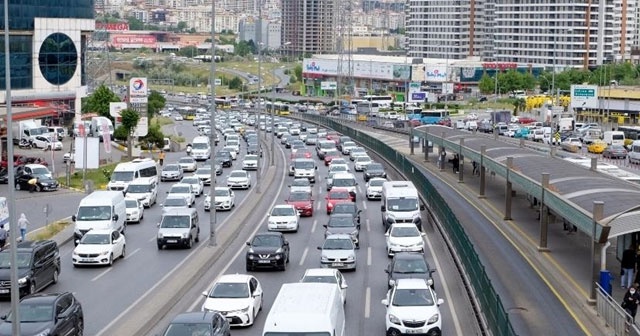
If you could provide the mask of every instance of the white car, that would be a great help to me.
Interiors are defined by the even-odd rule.
[[[190,157],[183,157],[178,160],[178,163],[184,172],[193,172],[197,170],[197,164],[195,160],[196,159],[194,159]]]
[[[168,195],[165,200],[164,203],[160,204],[164,212],[174,208],[187,208],[191,206],[190,201],[181,195]]]
[[[299,227],[299,214],[296,209],[294,205],[282,204],[284,205],[277,205],[273,208],[269,214],[268,219],[268,231],[288,231],[297,232]]]
[[[181,183],[186,184],[190,184],[192,187],[192,191],[195,196],[198,197],[202,195],[204,191],[204,184],[202,180],[197,176],[188,176],[183,178],[180,182]]]
[[[68,163],[66,162],[73,163],[75,162],[75,153],[69,152],[68,152],[63,155],[63,163]]]
[[[87,232],[78,243],[72,254],[72,260],[73,266],[90,265],[112,265],[115,259],[125,257],[126,244],[125,237],[117,230],[108,229],[100,230],[95,229]]]
[[[222,149],[229,151],[229,152],[231,156],[232,160],[236,160],[238,155],[238,152],[236,152],[236,146],[224,146],[224,148]]]
[[[387,182],[387,180],[383,178],[371,178],[366,184],[366,196],[368,200],[381,199],[382,197],[382,187],[384,182]]]
[[[342,154],[347,155],[349,155],[352,148],[358,147],[356,143],[351,141],[348,141],[343,144],[342,145]]]
[[[174,120],[177,121],[182,121],[184,120],[182,115],[178,114],[174,116]]]
[[[195,202],[195,196],[192,189],[193,189],[191,184],[178,183],[174,183],[176,184],[173,184],[168,192],[169,195],[177,195],[182,197],[185,198],[190,206],[194,204]]]
[[[225,149],[226,149],[233,152],[234,150],[236,154],[239,154],[240,150],[240,145],[238,140],[227,140],[225,147]]]
[[[231,210],[235,205],[235,194],[231,188],[225,187],[215,187],[215,207],[216,211],[223,210]],[[210,195],[207,195],[204,202],[204,211],[211,211],[211,199]]]
[[[312,193],[312,185],[308,178],[295,178],[289,186],[290,192],[291,193],[300,191]]]
[[[348,164],[341,164],[333,163],[334,160],[332,160],[332,162],[329,166],[328,172],[331,173],[346,173],[350,172],[350,169]]]
[[[160,178],[161,182],[168,181],[170,180],[177,181],[181,180],[184,174],[183,171],[182,166],[178,164],[167,164],[162,169]]]
[[[197,169],[194,173],[194,176],[197,176],[203,184],[204,185],[210,185],[211,183],[211,170],[210,166],[205,166],[207,167],[201,167]]]
[[[144,207],[149,208],[157,202],[157,184],[156,179],[151,177],[145,178],[139,178],[132,181],[127,187],[125,191],[126,197],[131,198],[137,199],[141,202]]]
[[[241,274],[227,274],[221,276],[212,286],[210,290],[202,293],[206,298],[201,309],[203,311],[217,311],[227,318],[230,326],[249,326],[253,325],[258,313],[262,310],[263,292],[261,285],[257,278],[251,275]]]
[[[54,137],[42,136],[36,136],[33,140],[32,145],[36,148],[41,148],[47,150],[53,149],[54,150],[62,150],[63,148],[63,144]]]
[[[419,334],[424,335],[439,334],[442,327],[441,317],[439,306],[444,303],[444,299],[438,299],[435,292],[431,288],[424,279],[398,279],[395,284],[388,292],[385,299],[381,301],[386,308],[385,325],[386,335],[400,335]]]
[[[353,148],[352,148],[349,155],[350,161],[354,161],[356,156],[368,156],[365,149],[361,147],[355,147]]]
[[[346,159],[342,158],[336,158],[332,159],[330,164],[329,167],[331,167],[331,165],[337,165],[341,164],[348,165],[348,161]]]
[[[420,232],[415,224],[411,223],[398,223],[391,225],[385,234],[386,240],[386,245],[387,253],[389,257],[393,256],[396,252],[424,252],[424,241],[423,239],[424,233]]]
[[[358,172],[359,172],[363,171],[368,164],[372,163],[372,160],[367,156],[356,156],[354,162],[354,170]]]
[[[251,186],[251,179],[249,173],[243,170],[234,170],[230,172],[227,178],[227,187],[232,188],[249,189]]]
[[[306,270],[303,276],[300,281],[304,283],[333,283],[340,287],[341,294],[343,303],[346,303],[346,297],[347,293],[346,291],[348,287],[346,280],[343,275],[340,271],[336,269],[322,268],[312,268]]]
[[[243,160],[243,164],[242,169],[245,170],[257,170],[258,168],[258,160],[259,160],[257,155],[246,155]]]
[[[143,219],[144,213],[144,207],[142,203],[138,199],[132,198],[125,198],[126,212],[126,223],[139,223]]]

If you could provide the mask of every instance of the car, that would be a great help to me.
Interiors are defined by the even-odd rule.
[[[295,178],[289,186],[290,191],[291,193],[300,191],[312,193],[312,185],[309,179],[307,178]]]
[[[362,170],[364,174],[363,175],[365,182],[368,182],[370,179],[375,178],[386,178],[387,176],[384,167],[381,163],[373,162],[370,163],[364,166],[363,170]]]
[[[317,135],[315,134],[309,134],[305,139],[305,144],[309,146],[310,145],[316,145],[319,140]]]
[[[232,170],[227,177],[227,186],[234,189],[249,189],[251,186],[251,180],[250,176],[248,172],[243,170]]]
[[[182,179],[184,175],[184,173],[181,165],[179,164],[167,164],[162,169],[160,178],[161,182],[168,181],[178,181]]]
[[[230,145],[232,146],[224,146],[223,149],[224,150],[228,151],[230,153],[232,160],[236,160],[237,158],[238,153],[234,150],[236,150],[236,146],[234,145]]]
[[[188,203],[191,207],[195,202],[195,198],[192,185],[190,184],[180,183],[176,183],[171,186],[171,187],[167,194],[172,195],[177,195],[181,196],[186,199],[187,199]]]
[[[608,145],[602,153],[603,157],[607,158],[618,159],[626,159],[628,154],[627,150],[621,145],[615,145],[611,144],[613,145]]]
[[[290,158],[292,161],[296,159],[308,159],[312,158],[312,152],[308,149],[298,149],[297,151],[293,152],[290,154]]]
[[[289,197],[285,200],[287,204],[294,206],[300,216],[308,217],[313,216],[314,204],[314,200],[311,193],[307,191],[296,191],[294,192],[290,192]]]
[[[327,224],[324,224],[325,232],[324,234],[325,238],[330,235],[337,234],[345,234],[350,236],[355,244],[356,248],[359,248],[359,243],[360,225],[355,217],[350,214],[346,213],[332,213],[329,217]]]
[[[18,303],[18,307],[20,314],[21,335],[34,335],[38,336],[53,335],[59,335],[80,336],[84,334],[84,317],[81,304],[75,296],[69,292],[61,292],[59,293],[35,294],[24,298]],[[8,336],[12,335],[12,325],[13,317],[10,311],[7,315],[3,316],[0,325],[0,336]]]
[[[230,152],[226,150],[219,150],[221,151],[216,151],[214,158],[214,163],[218,164],[223,168],[228,167],[226,168],[232,167],[233,160]]]
[[[16,244],[15,250],[17,255],[17,276],[19,280],[19,296],[32,295],[52,284],[57,284],[61,268],[60,253],[57,243],[52,240],[41,240],[39,241],[22,241]],[[11,261],[10,249],[5,247],[0,253],[0,269],[4,269],[0,274],[0,296],[5,297],[9,297],[11,293],[10,273]]]
[[[246,271],[252,271],[257,268],[275,268],[285,272],[286,268],[286,264],[289,263],[290,251],[289,243],[285,238],[283,234],[279,232],[262,232],[255,235],[252,240],[246,243],[249,248],[246,253]]]
[[[195,159],[191,157],[183,157],[178,160],[178,163],[181,167],[184,172],[193,172],[197,170],[197,163]]]
[[[358,147],[356,143],[352,141],[348,141],[341,144],[340,145],[340,149],[343,155],[349,155],[352,148]]]
[[[187,208],[172,208],[163,212],[160,222],[157,225],[158,229],[156,237],[157,249],[162,251],[163,247],[178,246],[191,249],[194,243],[198,243],[200,231],[198,213],[195,209]]]
[[[387,255],[391,257],[398,252],[424,252],[424,241],[423,239],[424,233],[420,232],[415,224],[411,223],[396,223],[391,225],[385,234]]]
[[[353,170],[357,171],[359,172],[364,171],[365,167],[373,162],[370,157],[363,155],[361,156],[357,156],[353,161]]]
[[[28,181],[36,177],[37,181],[35,187],[35,191],[39,192],[44,191],[54,191],[58,190],[59,186],[59,182],[52,178],[47,168],[43,166],[39,165],[28,165],[16,171],[15,186],[15,190],[30,190],[31,186]],[[41,170],[40,168],[36,169],[29,169],[28,166],[40,166],[45,169]]]
[[[388,181],[384,178],[376,177],[368,180],[365,187],[366,191],[366,196],[368,200],[381,200],[382,198],[382,187],[384,183]]]
[[[195,171],[193,175],[199,178],[203,185],[203,186],[210,185],[211,183],[211,167],[209,166],[204,166],[199,168]],[[217,176],[217,171],[216,174]]]
[[[332,212],[334,206],[339,203],[353,202],[354,201],[348,189],[344,188],[339,188],[335,187],[328,191],[327,195],[325,196],[326,204],[326,213],[329,214]]]
[[[411,278],[415,278],[424,279],[431,288],[435,289],[432,275],[436,270],[430,267],[423,254],[414,252],[400,252],[395,254],[392,260],[388,265],[384,272],[387,273],[387,284],[389,289],[395,284],[398,279]]]
[[[607,146],[606,142],[599,140],[595,140],[597,141],[594,141],[590,144],[587,147],[588,152],[591,153],[599,154],[603,153]]]
[[[259,159],[257,155],[246,155],[243,160],[242,170],[257,170],[258,168],[258,161]]]
[[[299,214],[297,210],[294,205],[289,204],[275,205],[269,213],[267,221],[268,223],[268,231],[286,231],[297,232],[299,228]]]
[[[57,138],[53,138],[48,136],[44,136],[40,135],[42,136],[37,136],[33,138],[32,145],[35,148],[41,148],[47,150],[62,150],[63,148],[63,144]]]
[[[208,312],[188,312],[179,314],[171,321],[162,335],[163,336],[179,336],[186,335],[191,336],[195,335],[218,336],[231,336],[229,321],[219,312],[210,311]]]
[[[63,156],[63,163],[75,163],[75,153],[73,152],[66,152]]]
[[[404,335],[411,334],[434,335],[441,335],[441,314],[439,308],[445,301],[438,298],[435,292],[427,283],[424,279],[399,279],[396,283],[387,293],[386,298],[380,302],[386,307],[385,322],[386,335]]]
[[[192,186],[192,191],[195,197],[199,197],[203,194],[204,190],[204,185],[203,181],[197,176],[193,175],[191,176],[187,176],[183,178],[180,182],[182,184],[188,184]]]
[[[365,149],[362,147],[355,147],[351,149],[349,156],[350,161],[354,161],[356,156],[368,156]]]
[[[202,293],[206,298],[201,308],[202,312],[218,311],[228,320],[230,326],[236,327],[237,326],[244,327],[253,325],[258,314],[262,310],[263,300],[263,292],[262,287],[257,278],[251,275],[243,274],[226,274],[219,277],[209,290]]]
[[[78,242],[72,253],[72,262],[74,267],[88,265],[96,265],[101,266],[103,265],[112,266],[114,261],[119,258],[125,258],[126,250],[126,241],[125,236],[121,234],[118,230],[106,229],[92,229],[86,233]]]
[[[215,187],[215,211],[227,210],[232,210],[235,206],[235,194],[231,188],[225,187]],[[204,202],[204,211],[211,211],[211,199],[210,195],[206,195]]]
[[[339,158],[340,156],[340,152],[337,150],[335,149],[325,150],[323,158],[325,166],[329,166],[334,158]]]
[[[306,270],[300,281],[304,283],[331,283],[335,284],[340,288],[343,304],[346,303],[347,293],[346,291],[348,287],[346,280],[343,275],[338,269],[322,268],[312,268]]]
[[[341,188],[347,190],[351,196],[353,201],[355,201],[357,197],[357,187],[358,183],[356,178],[353,174],[349,173],[332,173],[331,178],[327,180],[331,182],[327,184],[328,191],[334,188]]]
[[[344,203],[338,203],[334,205],[333,209],[332,214],[336,213],[337,214],[349,214],[355,219],[357,223],[360,223],[360,214],[363,210],[360,210],[355,202],[346,202]]]
[[[350,169],[348,164],[340,164],[330,163],[328,171],[328,175],[331,176],[334,174],[339,173],[349,173]],[[329,183],[329,178],[328,181]],[[328,190],[330,189],[329,187]]]
[[[183,121],[184,119],[182,115],[178,114],[174,116],[174,120],[177,121]]]
[[[350,270],[356,271],[357,263],[355,250],[356,248],[351,236],[343,234],[333,234],[326,237],[322,246],[318,246],[317,249],[321,251],[320,263],[322,268],[332,268]]]
[[[8,168],[4,167],[0,167],[0,184],[8,184],[9,181]]]
[[[146,178],[139,178],[132,181],[127,187],[125,193],[126,197],[138,199],[142,203],[144,207],[149,208],[157,202],[157,180],[151,176]]]
[[[144,207],[141,201],[137,199],[133,198],[125,198],[126,212],[126,223],[139,223],[143,219],[144,215]]]

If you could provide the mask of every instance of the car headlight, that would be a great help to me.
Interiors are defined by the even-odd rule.
[[[288,224],[291,225],[296,225],[297,223],[297,221],[296,220],[292,220],[291,222],[290,220]]]
[[[312,209],[313,206],[310,204],[308,204],[304,206],[304,209]]]
[[[18,280],[18,284],[21,286],[23,286],[28,282],[29,278],[30,277],[27,276],[23,277],[19,279]]]
[[[279,254],[275,254],[275,259],[277,260],[279,260],[283,257]]]
[[[324,256],[321,256],[321,261],[325,262],[328,261],[328,257]]]
[[[347,261],[354,261],[355,259],[355,255],[351,255],[347,256]]]
[[[435,314],[429,318],[427,322],[427,324],[431,324],[436,323],[439,319],[439,314]]]
[[[241,314],[246,313],[249,311],[249,307],[247,307],[245,308],[232,311],[229,311],[229,313]]]
[[[109,251],[104,251],[100,253],[99,252],[99,256],[104,256],[109,254],[111,252]]]
[[[163,238],[163,234],[159,232],[157,235],[158,240],[159,239],[162,239]]]
[[[390,322],[394,324],[401,324],[401,320],[399,318],[392,314],[389,314],[388,317]]]
[[[137,215],[140,213],[138,211],[134,211],[133,210],[132,215]]]
[[[358,230],[355,230],[351,232],[350,235],[353,236],[357,236],[358,234]]]
[[[276,225],[275,221],[271,220],[268,220],[268,225]]]

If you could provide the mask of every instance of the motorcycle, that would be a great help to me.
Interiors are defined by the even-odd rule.
[[[188,146],[187,144],[186,150],[186,154],[190,156],[191,155],[192,147],[190,144]]]
[[[26,148],[31,148],[32,146],[32,141],[29,140],[25,138],[21,138],[23,139],[20,139],[18,146],[23,149]]]

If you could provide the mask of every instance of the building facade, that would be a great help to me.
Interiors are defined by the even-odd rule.
[[[335,20],[336,0],[317,1],[311,0],[282,0],[282,36],[281,40],[283,45],[284,52],[301,55],[309,53],[314,54],[320,54],[334,52],[336,47],[335,28],[336,24]]]
[[[70,119],[80,114],[81,98],[86,95],[86,85],[85,56],[87,40],[95,28],[94,11],[94,4],[92,0],[57,0],[44,5],[36,1],[22,0],[9,0],[10,19],[9,24],[11,64],[10,68],[12,96],[13,104],[52,108],[53,117]],[[0,103],[6,103],[5,68],[3,65],[0,69]],[[4,61],[5,54],[3,48],[0,52]],[[0,8],[0,18],[4,15],[3,8]],[[0,28],[4,30],[4,21],[1,21]],[[4,35],[0,39],[4,44]]]
[[[262,20],[253,17],[251,18],[245,18],[239,21],[238,28],[238,39],[241,41],[253,41],[256,43],[263,43],[264,48],[274,50],[281,48],[281,25],[278,21]]]

